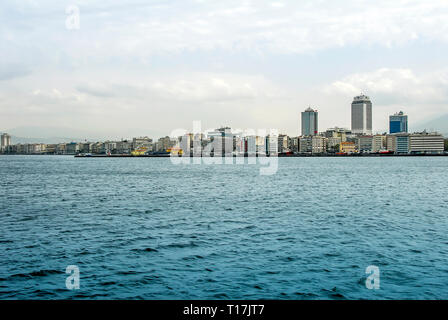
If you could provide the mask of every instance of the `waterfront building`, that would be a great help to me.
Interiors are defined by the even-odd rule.
[[[353,142],[341,142],[340,147],[340,152],[343,153],[349,154],[356,153],[356,144]]]
[[[266,137],[264,136],[256,136],[255,139],[256,152],[259,154],[263,154],[266,153],[267,148],[266,145]]]
[[[340,138],[341,142],[346,142],[347,140],[347,136],[351,135],[351,131],[349,129],[343,128],[335,127],[333,128],[327,129],[325,133],[324,134],[325,137],[330,138]]]
[[[389,151],[395,152],[396,148],[396,136],[394,135],[387,135],[386,138],[386,150]]]
[[[175,141],[168,136],[164,136],[166,137],[159,138],[156,146],[155,151],[162,152],[168,152],[166,151],[170,149],[175,145]],[[202,141],[202,136],[201,139]]]
[[[343,142],[341,137],[328,137],[327,140],[327,150],[332,152],[339,151],[339,147],[341,143],[342,142]]]
[[[233,153],[234,147],[234,140],[232,132],[230,127],[223,127],[207,133],[207,137],[212,141],[214,154],[219,155],[229,155]]]
[[[291,152],[295,153],[299,152],[299,137],[293,137],[289,139],[289,144],[288,148],[292,151]]]
[[[386,135],[375,135],[374,137],[373,135],[372,148],[372,152],[378,152],[386,149]]]
[[[80,146],[79,143],[73,142],[66,144],[66,150],[65,154],[72,155],[78,154],[80,150]]]
[[[46,154],[56,154],[56,150],[57,146],[56,144],[46,144],[45,151]]]
[[[373,148],[373,136],[358,136],[356,140],[357,142],[357,148],[360,153],[368,153],[372,152]]]
[[[146,136],[147,137],[137,137],[133,138],[132,144],[132,148],[131,146],[132,151],[136,151],[136,154],[143,154],[153,150],[153,140],[150,138]]]
[[[303,136],[299,138],[299,152],[302,153],[312,153],[312,137],[310,136]]]
[[[408,134],[404,133],[405,134],[396,134],[396,143],[395,141],[396,147],[395,152],[398,154],[408,154],[410,151],[410,137]]]
[[[11,144],[11,136],[9,134],[5,133],[4,132],[1,136],[0,151],[5,151]]]
[[[104,154],[116,154],[117,152],[117,143],[112,141],[107,141],[102,144],[101,153]]]
[[[441,134],[435,133],[430,133],[424,132],[422,133],[418,133],[409,135],[409,152],[414,154],[425,153],[444,153],[444,138]]]
[[[256,136],[252,135],[253,136],[247,136],[245,140],[246,143],[245,150],[248,154],[249,156],[253,156],[256,155],[257,149],[257,140],[258,140]]]
[[[372,135],[372,103],[369,97],[364,95],[354,97],[351,107],[351,122],[352,126],[351,130],[353,134],[364,135]]]
[[[116,143],[116,150],[117,154],[130,154],[133,149],[133,142],[128,140],[123,140]]]
[[[278,154],[278,150],[279,148],[278,143],[279,137],[275,135],[270,135],[266,136],[266,144],[265,142],[266,148],[266,154],[271,155],[273,155]]]
[[[322,153],[326,152],[327,146],[327,140],[325,137],[319,136],[313,136],[312,139],[312,152],[315,153]]]
[[[326,138],[321,136],[306,136],[304,137],[300,137],[299,144],[299,152],[302,153],[310,153],[315,154],[322,153],[326,152]]]
[[[89,142],[84,142],[86,143],[80,143],[79,145],[79,149],[80,153],[84,153],[84,154],[88,153],[92,153],[92,146],[93,144]]]
[[[301,130],[302,136],[313,136],[318,134],[318,114],[317,110],[313,110],[312,108],[308,108],[303,112],[301,114]]]
[[[181,152],[184,156],[189,154],[190,156],[193,145],[193,138],[194,138],[193,134],[189,133],[188,133],[180,137],[179,138],[179,147]]]
[[[290,138],[286,135],[284,134],[280,134],[278,137],[278,153],[285,153],[290,151],[289,146],[290,143],[289,142]]]
[[[95,142],[97,143],[92,143],[91,148],[93,154],[104,154],[104,143],[100,142]]]
[[[59,143],[61,144],[57,144],[56,149],[56,154],[57,154],[61,155],[66,154],[66,148],[67,144],[63,143]]]
[[[397,154],[408,154],[409,152],[409,134],[405,133],[397,133],[393,134],[387,135],[386,142],[386,149],[393,152]]]
[[[235,149],[235,153],[238,155],[244,155],[247,151],[247,145],[246,138],[239,135],[235,135],[237,136],[234,136]]]
[[[390,134],[399,133],[407,133],[408,131],[408,116],[406,115],[401,111],[399,112],[394,114],[389,117],[389,130]]]

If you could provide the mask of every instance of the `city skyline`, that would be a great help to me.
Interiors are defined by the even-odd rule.
[[[351,105],[351,127],[340,127],[334,124],[324,130],[319,131],[319,110],[308,107],[299,114],[299,126],[296,134],[288,135],[286,131],[280,128],[271,128],[279,131],[280,134],[294,137],[303,136],[322,135],[326,131],[336,128],[347,130],[356,135],[375,135],[389,133],[389,134],[398,133],[405,133],[409,132],[408,115],[401,111],[395,112],[388,116],[388,130],[377,130],[373,127],[372,120],[374,113],[374,109],[371,101],[369,97],[362,93],[353,98]],[[248,129],[253,130],[253,128],[244,127],[233,130],[231,126],[222,124],[214,129],[207,129],[211,136],[216,134],[217,130],[223,130],[234,133],[239,131]],[[117,139],[98,139],[80,138],[71,139],[70,142],[79,141],[90,141],[99,140],[108,141],[119,140],[123,141],[127,140],[131,137],[128,134],[125,138]],[[432,132],[444,134],[442,130],[434,128],[415,130],[412,132]],[[163,137],[167,136],[174,138],[177,136],[167,133],[158,137]],[[188,132],[193,131],[185,128],[179,128],[171,131],[184,130]],[[147,137],[150,135],[135,135],[141,137]],[[57,141],[57,143],[62,143],[65,141]],[[69,140],[70,138],[59,138]],[[70,135],[64,135],[64,137],[68,137]],[[5,135],[9,132],[3,132]],[[157,138],[152,135],[151,138]]]
[[[352,97],[362,92],[374,98],[373,126],[379,131],[388,131],[388,116],[398,110],[405,110],[416,126],[448,114],[446,102],[448,71],[445,64],[448,41],[446,37],[448,4],[444,1],[409,2],[405,3],[344,1],[337,4],[327,0],[317,3],[284,1],[234,2],[231,10],[228,3],[188,1],[184,4],[177,1],[122,4],[118,1],[78,3],[80,28],[68,28],[66,23],[70,15],[66,10],[72,2],[47,0],[37,3],[2,2],[1,18],[3,31],[0,35],[2,52],[0,64],[0,132],[7,132],[27,128],[51,128],[85,132],[92,137],[161,136],[177,127],[184,127],[198,118],[212,128],[227,123],[235,127],[270,127],[283,128],[286,134],[295,135],[297,116],[303,106],[317,106],[322,115],[320,126],[324,129],[335,125],[350,128],[350,121],[347,97]],[[361,16],[369,16],[368,23]]]

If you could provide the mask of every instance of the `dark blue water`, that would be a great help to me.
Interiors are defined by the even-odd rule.
[[[173,165],[169,159],[142,158],[110,159],[79,159],[61,156],[2,156],[0,162],[0,299],[64,299],[68,298],[125,299],[392,299],[448,299],[448,157],[416,158],[280,158],[278,174],[260,177],[258,165]],[[67,265],[77,265],[80,270],[80,290],[68,290],[65,285]],[[373,264],[380,268],[380,290],[367,290],[365,268]]]

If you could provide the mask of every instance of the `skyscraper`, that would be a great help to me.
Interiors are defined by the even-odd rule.
[[[307,108],[301,115],[302,124],[301,128],[302,132],[302,136],[310,136],[317,135],[318,131],[318,114],[317,110],[313,110],[312,108]]]
[[[1,136],[1,141],[0,145],[1,151],[4,151],[10,144],[11,146],[11,136],[6,133],[3,133]]]
[[[371,135],[372,133],[372,104],[369,97],[362,95],[354,97],[351,107],[351,113],[352,133],[356,134],[360,134]]]
[[[401,111],[397,113],[394,113],[396,114],[390,116],[390,120],[389,124],[390,134],[397,133],[407,133],[408,131],[408,116],[406,115]]]

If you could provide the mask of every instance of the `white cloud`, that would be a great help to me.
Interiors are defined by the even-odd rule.
[[[448,96],[448,69],[435,72],[429,72],[421,74],[416,74],[412,69],[398,69],[382,68],[371,72],[359,73],[349,75],[340,80],[334,82],[324,88],[325,92],[330,93],[338,93],[344,95],[355,95],[364,92],[374,96],[381,101],[390,103],[394,102],[411,104],[422,103],[432,104],[437,103],[446,103]]]
[[[134,0],[124,3],[119,0],[80,0],[75,2],[80,7],[81,30],[65,29],[65,7],[73,2],[66,0],[21,1],[3,0],[0,6],[0,93],[1,127],[39,123],[91,127],[128,132],[137,127],[165,134],[175,126],[182,126],[194,119],[243,127],[267,127],[273,124],[291,135],[297,133],[299,113],[309,105],[317,105],[321,113],[322,128],[337,125],[348,125],[350,99],[362,91],[371,96],[376,108],[376,123],[383,121],[391,111],[402,107],[415,117],[424,110],[425,118],[446,110],[448,75],[442,62],[448,42],[448,0],[386,0],[370,1],[348,0],[335,1],[239,0],[217,1],[183,0],[152,1]],[[409,54],[412,58],[400,60],[395,56],[409,48],[417,50]],[[373,68],[364,58],[364,54],[372,59]],[[366,67],[374,70],[366,73]],[[342,69],[347,76],[341,76]]]
[[[65,12],[60,1],[29,5],[8,0],[4,5],[6,14],[0,15],[5,21],[4,29],[0,34],[5,46],[31,47],[35,50],[45,50],[49,48],[39,42],[43,40],[55,47],[62,44],[64,53],[79,60],[85,53],[78,48],[88,49],[92,55],[131,57],[147,57],[148,55],[200,50],[207,51],[219,49],[232,52],[241,51],[272,53],[302,53],[344,46],[375,45],[390,47],[416,41],[448,42],[448,2],[443,0],[407,1],[391,1],[387,0],[369,1],[346,0],[342,1],[290,1],[274,2],[267,0],[261,1],[184,1],[149,2],[136,2],[125,6],[119,1],[102,2],[98,1],[80,2],[81,20],[81,30],[69,33],[64,27]]]
[[[301,53],[343,46],[366,45],[395,46],[418,40],[441,41],[445,43],[448,39],[448,2],[444,1],[429,0],[424,2],[408,1],[338,1],[336,5],[334,1],[286,1],[280,5],[267,1],[203,2],[172,15],[166,9],[146,11],[148,15],[136,17],[140,24],[130,23],[109,23],[97,34],[102,40],[113,34],[113,42],[120,43],[119,49],[124,53],[139,52],[146,55],[154,53],[221,49],[231,51],[259,50],[272,53]]]
[[[361,93],[368,95],[372,100],[374,107],[374,118],[375,128],[379,130],[386,130],[388,116],[393,113],[402,110],[410,115],[410,127],[416,126],[420,123],[438,116],[448,113],[448,68],[443,70],[417,73],[410,69],[397,69],[383,68],[369,72],[352,74],[323,87],[322,90],[326,95],[326,99],[330,100],[339,101],[346,99],[346,109],[348,110],[349,103],[348,99]]]
[[[162,100],[174,102],[190,102],[201,103],[218,102],[223,103],[231,101],[243,101],[261,99],[281,98],[282,91],[269,81],[261,76],[232,74],[226,73],[189,73],[181,75],[135,78],[129,78],[123,79],[119,82],[109,81],[104,81],[100,83],[86,83],[77,86],[77,90],[81,93],[100,98],[106,98],[110,97],[135,99]]]

